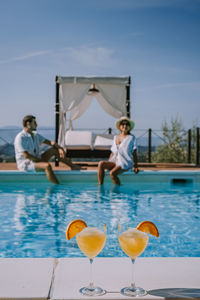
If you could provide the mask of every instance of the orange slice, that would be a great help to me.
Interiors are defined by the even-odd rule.
[[[76,219],[76,220],[71,221],[68,225],[66,229],[66,236],[67,240],[69,240],[74,237],[77,233],[81,232],[86,226],[87,228],[87,223],[86,225],[85,221],[84,221],[80,219]]]
[[[159,232],[156,226],[153,222],[148,221],[144,221],[140,223],[139,223],[136,228],[137,229],[143,232],[148,233],[155,236],[155,237],[159,237]]]

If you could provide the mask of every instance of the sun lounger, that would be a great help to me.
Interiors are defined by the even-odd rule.
[[[66,132],[65,139],[65,144],[67,149],[70,150],[91,150],[93,149],[92,144],[92,132],[88,131],[82,131],[70,130]]]
[[[112,143],[113,136],[110,134],[99,134],[95,136],[92,132],[88,131],[87,131],[70,130],[66,132],[65,137],[65,143],[68,157],[75,158],[108,158],[110,154],[110,150]]]
[[[102,135],[97,135],[94,142],[94,150],[110,150],[111,147],[113,142],[113,135],[109,134],[100,134]]]

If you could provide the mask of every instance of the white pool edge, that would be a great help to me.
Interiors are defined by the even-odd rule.
[[[62,258],[58,259],[50,258],[0,258],[0,299],[53,299],[51,300],[72,299],[91,299],[80,295],[78,290],[83,285],[87,284],[89,273],[89,264],[87,258]],[[200,257],[177,257],[171,258],[165,257],[161,258],[157,257],[148,258],[138,258],[136,262],[136,283],[151,293],[146,296],[138,299],[164,299],[171,288],[173,292],[181,291],[183,296],[187,291],[183,289],[190,289],[194,293],[198,288],[200,292]],[[94,282],[104,287],[109,292],[101,297],[94,297],[93,299],[131,299],[128,297],[124,297],[119,293],[119,289],[130,282],[130,262],[128,258],[96,258],[94,265]]]
[[[141,171],[137,174],[132,171],[128,171],[120,175],[121,182],[128,183],[157,183],[162,184],[160,183],[170,184],[174,179],[177,183],[178,180],[187,181],[186,183],[192,182],[192,184],[200,184],[200,171],[194,170],[190,171],[174,170],[165,170],[154,171],[147,170]],[[29,172],[23,172],[15,170],[11,171],[12,170],[0,170],[0,183],[8,182],[49,182],[44,172],[39,172],[35,173]],[[97,182],[97,170],[83,170],[79,171],[54,171],[60,183],[77,182]],[[105,182],[112,182],[109,176],[109,172],[106,172]]]

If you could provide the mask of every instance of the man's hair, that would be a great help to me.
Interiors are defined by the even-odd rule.
[[[30,122],[34,119],[36,119],[36,117],[32,115],[28,115],[24,117],[23,120],[23,126],[26,127],[28,121],[29,122]]]

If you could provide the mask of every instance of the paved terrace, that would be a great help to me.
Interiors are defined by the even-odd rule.
[[[200,171],[200,166],[197,166],[193,164],[187,164],[169,163],[139,163],[139,168],[142,170],[188,170],[193,170]],[[87,162],[81,161],[83,162],[75,162],[75,163],[80,165],[88,170],[96,170],[97,168],[97,162]],[[0,164],[0,170],[17,170],[17,168],[16,163],[2,162]],[[54,163],[51,163],[54,170],[70,170],[65,164],[61,163],[60,162],[58,168],[57,166],[56,168]]]
[[[63,258],[59,259],[49,258],[32,258],[22,259],[8,258],[6,259],[0,259],[0,299],[50,299],[54,300],[69,299],[88,299],[88,297],[83,296],[79,293],[79,289],[89,283],[89,262],[87,258]],[[173,299],[200,299],[200,258],[188,258],[138,258],[136,261],[135,270],[136,284],[147,290],[148,294],[144,297],[136,299],[164,299],[168,298]],[[106,294],[100,297],[89,297],[89,299],[130,299],[130,297],[124,297],[119,292],[122,287],[129,285],[130,281],[130,273],[131,261],[127,258],[97,258],[94,259],[93,274],[94,282],[106,290]]]

